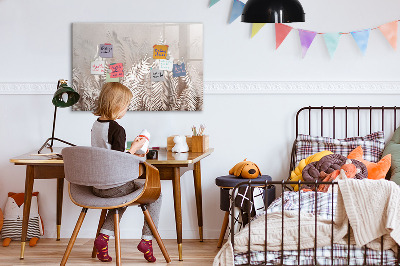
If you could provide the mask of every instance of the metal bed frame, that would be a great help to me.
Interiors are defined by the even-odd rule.
[[[396,107],[371,107],[373,106],[365,107],[347,107],[338,107],[334,106],[330,107],[302,107],[296,114],[296,139],[299,134],[299,126],[300,114],[304,111],[308,111],[308,134],[311,135],[312,128],[311,123],[311,112],[315,110],[319,111],[320,117],[320,136],[324,136],[324,110],[331,110],[332,116],[333,139],[336,137],[336,112],[344,112],[344,121],[340,122],[344,123],[345,137],[348,137],[349,113],[356,112],[357,118],[357,136],[360,136],[360,113],[365,111],[369,112],[369,130],[372,134],[373,117],[373,113],[381,111],[381,130],[384,131],[385,127],[385,114],[387,110],[393,112],[393,130],[396,129],[397,112],[400,108]],[[336,181],[328,182],[321,182],[317,181],[313,182],[295,181],[253,181],[251,180],[243,182],[235,186],[231,195],[235,195],[236,190],[240,187],[247,186],[263,188],[265,192],[266,198],[268,198],[268,187],[272,185],[281,186],[282,194],[287,190],[291,190],[288,185],[295,184],[300,186],[302,184],[311,185],[315,185],[314,191],[317,192],[318,186],[326,184],[332,185],[332,189],[338,184]],[[258,265],[272,265],[267,263],[267,234],[268,230],[267,207],[267,201],[265,201],[265,238],[264,261]],[[234,219],[235,215],[234,200],[232,196],[231,205],[231,230],[230,234],[232,247],[234,248]],[[334,193],[332,193],[332,217],[331,226],[332,230],[331,245],[331,256],[332,266],[334,261],[333,238],[333,230],[334,218],[333,214],[334,208]],[[313,264],[307,265],[318,265],[316,253],[317,243],[317,215],[315,215],[315,231]],[[249,241],[247,247],[247,265],[251,265],[251,251],[250,247],[251,239],[251,220],[250,218],[248,223],[249,231]],[[283,262],[284,258],[283,254],[284,248],[284,218],[282,215],[282,233],[280,255],[280,265],[284,265]],[[296,168],[295,161],[296,156],[295,152],[296,140],[293,145],[291,156],[289,177],[291,171]],[[347,265],[350,265],[350,226],[349,224],[347,238]],[[300,256],[301,252],[300,245],[301,239],[299,230],[298,234],[297,265],[305,265],[300,263]],[[383,235],[381,238],[381,250],[380,265],[384,265],[383,256]],[[397,245],[398,251],[395,265],[400,265],[400,246]],[[364,261],[363,265],[367,265],[367,261],[366,246],[363,246],[364,252]],[[315,193],[315,213],[317,213],[317,201],[318,203],[317,193]],[[300,203],[298,212],[299,216],[298,225],[300,228]],[[284,212],[284,197],[282,197],[282,212]],[[301,193],[299,189],[299,202],[301,202]],[[253,192],[250,188],[250,199]]]

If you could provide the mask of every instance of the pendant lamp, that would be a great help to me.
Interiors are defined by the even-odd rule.
[[[67,84],[67,80],[59,80],[57,85],[57,89],[53,96],[52,102],[55,107],[53,121],[53,125],[52,134],[51,138],[48,138],[39,150],[38,154],[46,147],[50,149],[53,153],[53,141],[56,140],[74,147],[75,145],[66,141],[54,137],[56,117],[58,107],[62,108],[71,106],[78,102],[80,95],[70,87]],[[49,141],[51,141],[50,143],[49,145]]]
[[[245,5],[242,14],[242,22],[253,23],[282,23],[301,22],[305,22],[305,16],[303,8],[301,4],[298,0],[249,0]]]

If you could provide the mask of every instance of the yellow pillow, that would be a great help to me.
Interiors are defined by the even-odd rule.
[[[333,152],[326,150],[319,152],[308,157],[300,161],[297,167],[291,172],[290,181],[296,181],[300,180],[303,181],[302,175],[302,171],[306,165],[307,165],[312,162],[318,161],[323,157],[327,155],[333,154]],[[298,191],[298,185],[292,184],[291,186],[293,187],[295,191]]]

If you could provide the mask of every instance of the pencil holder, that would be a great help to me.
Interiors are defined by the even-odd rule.
[[[204,135],[200,136],[192,136],[192,152],[204,152],[208,150],[209,148],[209,136],[207,135]]]

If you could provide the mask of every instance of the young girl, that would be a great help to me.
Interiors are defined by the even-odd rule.
[[[109,82],[103,86],[99,96],[98,105],[93,114],[100,117],[93,123],[91,134],[91,146],[98,147],[125,152],[125,146],[126,136],[124,128],[118,124],[115,120],[123,117],[127,110],[130,102],[133,96],[131,91],[125,86],[117,82]],[[94,242],[97,252],[97,256],[99,260],[108,262],[113,260],[108,254],[108,241],[110,236],[114,236],[114,225],[113,216],[116,210],[109,210],[99,235]],[[93,187],[93,194],[102,198],[120,197],[131,193],[139,189],[145,185],[139,182],[135,182],[136,176],[132,176],[132,181],[115,187]],[[152,242],[152,234],[149,226],[145,220],[142,232],[142,239],[137,247],[139,251],[144,252],[144,258],[150,262],[155,262],[156,258],[153,255]],[[158,226],[159,216],[162,199],[161,194],[157,201],[147,205],[147,207],[156,226]],[[135,152],[140,149],[147,140],[143,138],[136,138],[133,142],[129,151],[133,156],[138,156],[138,163],[143,160],[144,155],[139,155]],[[117,209],[119,210],[120,220],[127,207]]]

